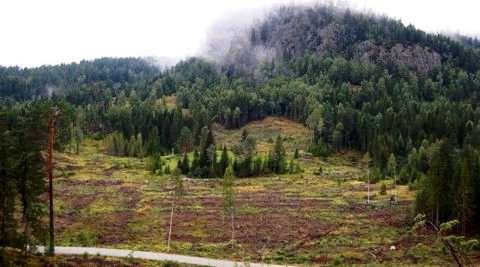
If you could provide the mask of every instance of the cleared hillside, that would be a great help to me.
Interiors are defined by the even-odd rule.
[[[285,147],[288,153],[293,153],[296,148],[303,150],[306,150],[309,144],[311,138],[312,132],[303,125],[302,124],[283,117],[267,117],[258,121],[254,121],[238,129],[226,129],[218,124],[214,124],[214,131],[217,144],[225,145],[229,147],[239,143],[243,130],[248,131],[249,135],[255,139],[257,144],[257,151],[261,153],[266,153],[273,148],[274,141],[280,134],[284,139]]]
[[[177,205],[172,236],[172,253],[219,258],[298,264],[319,265],[335,262],[345,264],[363,264],[370,263],[403,265],[444,265],[449,258],[428,247],[430,236],[412,238],[408,233],[410,208],[414,194],[405,186],[398,186],[392,190],[391,180],[386,181],[387,195],[380,195],[381,182],[371,186],[373,205],[366,205],[367,184],[361,180],[365,173],[356,160],[358,156],[354,154],[331,156],[325,160],[313,159],[299,159],[301,167],[306,171],[302,174],[272,176],[244,179],[236,179],[234,188],[237,200],[235,225],[236,242],[233,248],[229,242],[230,226],[223,214],[222,185],[221,180],[184,179],[186,194]],[[58,154],[58,172],[55,181],[55,204],[58,245],[92,246],[137,249],[165,252],[171,201],[169,175],[157,176],[145,171],[145,159],[113,157],[103,154],[103,143],[87,139],[80,154]],[[391,194],[396,194],[400,201],[391,207],[389,200]],[[168,156],[164,160],[173,165],[177,158]],[[277,125],[283,120],[270,118],[270,125]],[[322,174],[314,174],[320,165],[324,169]],[[417,244],[425,244],[420,249]]]

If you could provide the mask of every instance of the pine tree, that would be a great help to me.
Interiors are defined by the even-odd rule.
[[[24,247],[25,251],[30,244],[31,238],[35,236],[40,236],[44,231],[42,218],[44,214],[41,208],[42,204],[40,197],[45,191],[45,183],[44,160],[40,152],[46,148],[47,132],[47,128],[46,115],[50,108],[48,104],[43,102],[26,104],[17,114],[17,121],[13,131],[14,138],[12,155],[14,155],[12,162],[15,166],[11,173],[16,181],[16,191],[18,192],[20,203],[22,209],[21,214],[23,230]]]
[[[459,172],[459,176],[457,179],[455,199],[457,212],[457,216],[460,222],[461,230],[462,235],[466,235],[467,229],[467,225],[472,222],[474,203],[474,193],[471,169],[470,168],[471,163],[469,162],[472,158],[469,149],[467,148],[464,153],[463,157],[460,164]]]
[[[161,157],[159,154],[155,154],[151,156],[150,156],[148,160],[148,170],[153,174],[161,174],[162,172],[163,162]]]
[[[258,156],[256,156],[254,161],[253,164],[253,175],[256,176],[261,176],[259,175],[263,174],[263,164],[262,157]]]
[[[179,150],[183,153],[189,152],[192,148],[193,144],[192,139],[192,133],[188,127],[183,127],[180,132],[180,135],[177,140],[177,146]]]
[[[213,178],[218,177],[218,172],[217,174],[218,166],[216,149],[214,146],[210,146],[208,153],[210,155],[210,159],[209,159],[211,163],[209,170],[208,177]]]
[[[343,145],[344,133],[344,127],[342,123],[338,123],[336,126],[332,136],[333,143],[337,151],[341,149]]]
[[[195,150],[193,154],[193,157],[191,166],[190,171],[192,176],[197,177],[198,177],[201,175],[200,164],[200,156],[197,150]]]
[[[147,153],[148,154],[150,155],[161,152],[160,151],[160,139],[158,131],[158,129],[155,125],[150,131],[148,135],[147,148],[146,147]]]
[[[252,176],[252,156],[249,155],[245,157],[242,162],[241,173],[240,177],[248,177]]]
[[[393,153],[391,153],[388,160],[387,165],[387,169],[388,173],[393,179],[393,185],[394,189],[396,186],[397,178],[397,164],[396,159]],[[395,193],[394,195],[394,199],[395,198],[397,197]],[[393,191],[395,192],[395,189]]]
[[[0,265],[2,264],[7,265],[3,261],[2,257],[4,247],[13,246],[15,239],[17,239],[17,225],[15,215],[16,206],[15,203],[15,199],[17,195],[15,178],[11,176],[12,162],[12,148],[13,138],[11,134],[7,129],[6,114],[0,109],[0,185],[0,246],[2,250],[0,253]]]
[[[272,157],[271,159],[273,164],[272,168],[272,172],[280,174],[285,172],[286,170],[286,166],[285,157],[286,155],[282,139],[280,135],[278,135],[276,140],[275,143],[273,152]]]
[[[208,147],[207,141],[210,131],[208,127],[205,126],[201,128],[199,134],[200,139],[199,142],[199,146],[200,150],[204,149],[204,148]]]
[[[188,174],[190,170],[189,163],[188,154],[186,153],[184,153],[183,160],[182,159],[180,160],[179,161],[178,165],[180,169],[182,174],[186,175]]]
[[[143,158],[145,155],[145,151],[143,141],[142,135],[140,134],[138,134],[136,140],[135,151],[135,155],[138,157],[143,159]]]
[[[227,166],[228,168],[229,162],[229,158],[227,148],[228,147],[224,146],[222,152],[220,159],[219,166],[219,175],[223,177],[225,173]]]
[[[263,172],[264,174],[268,174],[274,172],[275,165],[275,160],[273,156],[273,153],[270,151],[266,156],[265,160],[264,161],[263,167]]]
[[[452,149],[448,140],[443,140],[439,142],[432,156],[429,174],[431,180],[433,207],[434,216],[433,217],[436,225],[440,225],[440,223],[450,219],[452,210],[451,206],[452,200],[452,180],[451,178],[453,173],[452,154]]]
[[[215,151],[215,146],[213,134],[212,130],[208,129],[208,133],[206,134],[205,139],[202,143],[202,144],[199,161],[199,165],[196,171],[197,175],[198,176],[204,178],[208,177],[211,172],[213,163],[213,159]]]

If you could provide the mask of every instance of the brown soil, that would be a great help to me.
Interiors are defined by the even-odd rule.
[[[289,198],[279,192],[273,194],[263,194],[245,193],[237,196],[237,211],[243,207],[268,209],[268,212],[244,213],[237,213],[235,217],[235,239],[247,250],[254,254],[265,248],[272,249],[280,247],[293,245],[301,247],[311,241],[317,240],[332,231],[335,226],[319,220],[315,220],[309,217],[308,210],[313,209],[323,208],[330,204],[327,200]],[[172,234],[172,240],[194,243],[208,243],[229,242],[231,234],[230,217],[225,217],[223,210],[223,200],[219,197],[195,197],[195,203],[201,206],[202,210],[192,209],[192,202],[185,198],[177,203],[177,209],[174,219],[174,230]],[[169,205],[171,200],[166,198],[153,205]],[[168,219],[169,213],[165,212],[164,225],[161,227],[168,228]],[[202,233],[195,235],[192,229],[199,229]],[[292,212],[284,209],[295,209],[299,212]]]

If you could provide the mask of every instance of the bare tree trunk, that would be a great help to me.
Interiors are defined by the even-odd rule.
[[[49,241],[48,254],[52,257],[54,254],[55,247],[54,238],[54,211],[53,204],[54,206],[53,199],[53,148],[55,141],[55,135],[56,131],[55,126],[55,121],[57,113],[57,110],[52,110],[49,115],[49,127],[48,132],[49,130],[48,143],[48,147],[47,169],[49,186],[48,190],[49,200]]]
[[[170,250],[171,232],[172,234],[173,219],[174,211],[175,197],[172,201],[171,212],[170,217],[170,221],[168,237],[167,246],[168,250]]]
[[[23,219],[25,224],[24,229],[25,240],[24,253],[25,260],[27,259],[28,255],[29,243],[30,239],[30,235],[28,219],[27,218],[25,214]]]

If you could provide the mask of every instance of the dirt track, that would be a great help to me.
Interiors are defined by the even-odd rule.
[[[87,247],[55,247],[55,253],[63,255],[85,255],[83,254],[97,255],[111,257],[120,257],[146,260],[167,261],[173,261],[181,263],[206,266],[225,267],[239,267],[243,266],[258,267],[274,267],[287,266],[285,265],[274,265],[258,263],[246,263],[198,257],[180,255],[140,251],[125,250],[119,249],[111,249]],[[38,251],[43,253],[45,249],[44,247],[38,247]]]

